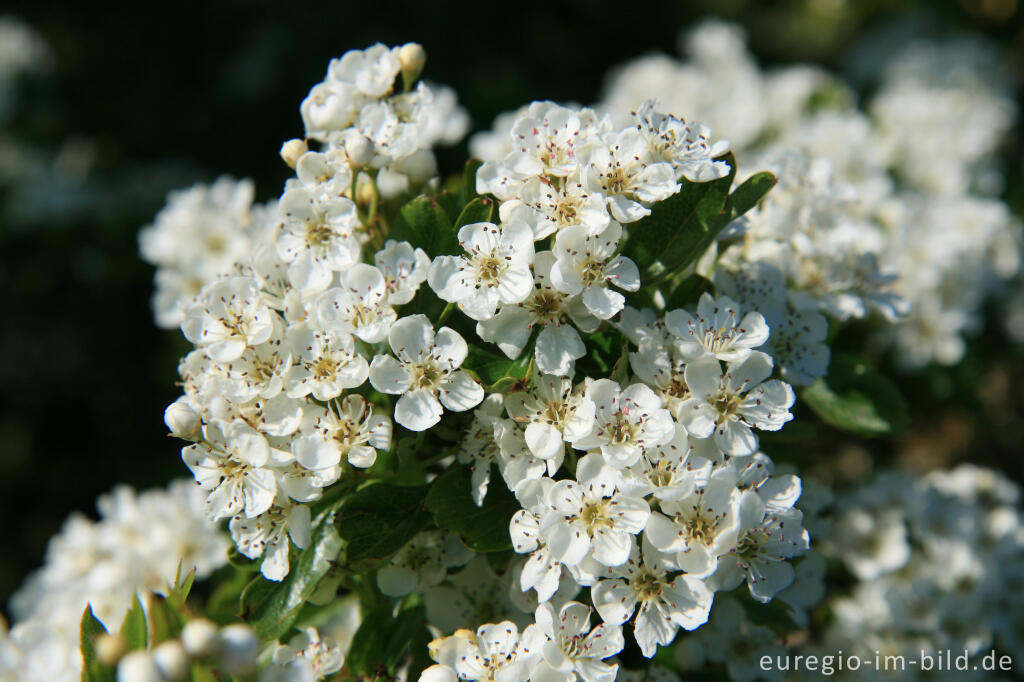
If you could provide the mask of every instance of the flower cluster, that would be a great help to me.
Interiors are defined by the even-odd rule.
[[[164,490],[158,489],[137,493],[124,485],[99,498],[97,506],[101,519],[97,522],[77,513],[68,518],[61,531],[49,543],[44,566],[29,577],[10,602],[13,626],[9,633],[0,633],[0,652],[9,644],[9,657],[0,653],[0,674],[9,668],[18,680],[79,680],[82,662],[79,650],[79,624],[87,604],[113,634],[137,594],[163,590],[179,573],[183,575],[194,569],[198,578],[206,578],[227,562],[228,537],[204,514],[203,496],[190,481],[176,480]]]

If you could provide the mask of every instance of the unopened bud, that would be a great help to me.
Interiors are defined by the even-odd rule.
[[[308,145],[304,140],[298,139],[293,139],[284,143],[280,150],[280,155],[285,162],[290,168],[294,169],[300,156],[308,151]]]
[[[116,666],[118,662],[127,652],[127,648],[126,644],[122,638],[116,635],[102,634],[96,640],[94,646],[97,659],[104,665],[110,667]]]
[[[201,431],[201,423],[199,417],[191,407],[179,399],[167,407],[164,414],[164,421],[173,436],[194,442],[199,439]]]
[[[249,626],[241,623],[225,626],[220,632],[221,650],[219,661],[220,667],[226,672],[232,675],[243,675],[251,671],[255,668],[259,654],[260,642]]]
[[[370,182],[366,182],[360,182],[357,187],[356,194],[356,203],[362,206],[367,206],[373,201],[373,188]]]
[[[177,640],[169,640],[156,647],[153,651],[153,658],[164,679],[170,682],[176,682],[185,678],[189,672],[190,661],[181,643]]]
[[[181,634],[181,642],[186,653],[190,656],[197,658],[206,658],[217,654],[222,646],[217,626],[209,620],[203,619],[195,619],[185,624]]]
[[[344,144],[345,153],[353,168],[365,168],[372,162],[375,156],[375,149],[372,141],[362,134],[356,134],[350,136],[345,139]]]
[[[123,657],[117,667],[117,682],[166,682],[163,677],[153,657],[148,651],[138,650],[129,653]]]
[[[424,68],[427,56],[423,46],[417,43],[408,43],[399,48],[398,59],[402,73],[404,83],[408,91],[415,82]]]

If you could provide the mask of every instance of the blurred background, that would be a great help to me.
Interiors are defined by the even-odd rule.
[[[679,31],[710,15],[744,25],[752,50],[763,66],[805,61],[822,65],[857,85],[855,53],[868,39],[902,41],[906,35],[941,36],[962,31],[984,36],[1005,50],[1018,96],[1024,61],[1024,18],[1016,0],[838,0],[647,2],[611,3],[577,0],[560,3],[512,3],[504,16],[480,2],[425,3],[183,2],[162,5],[50,1],[7,4],[0,16],[21,21],[38,34],[39,43],[22,43],[0,29],[0,63],[0,100],[0,289],[6,302],[0,339],[0,511],[8,526],[0,563],[0,604],[42,560],[47,541],[73,509],[92,514],[95,498],[121,481],[144,489],[186,474],[178,442],[167,437],[162,410],[178,395],[176,365],[188,346],[178,333],[156,328],[149,305],[154,270],[138,258],[137,233],[162,208],[167,191],[226,174],[254,179],[258,201],[275,198],[290,172],[276,154],[282,142],[302,134],[299,104],[335,55],[374,43],[421,42],[429,53],[426,78],[454,87],[476,130],[489,128],[494,115],[535,99],[595,102],[608,68],[652,51],[676,55]],[[922,470],[966,460],[997,466],[1024,483],[1024,354],[996,324],[987,324],[960,364],[900,377],[914,417],[908,432],[893,441],[858,441],[818,428],[816,451],[834,451],[840,477],[862,478],[881,462]],[[1024,152],[1019,128],[1001,149],[1007,179],[1004,197],[1019,217],[1024,207]],[[455,171],[467,152],[465,144],[438,151],[442,173]],[[843,342],[857,346],[856,327]],[[994,302],[988,320],[999,319],[1000,310]]]

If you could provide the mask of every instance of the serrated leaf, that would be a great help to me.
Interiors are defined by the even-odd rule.
[[[645,282],[656,281],[687,266],[698,258],[726,223],[713,220],[724,212],[728,192],[736,172],[735,158],[729,153],[724,159],[730,164],[730,173],[725,177],[705,183],[682,182],[680,192],[652,206],[650,215],[629,226],[629,238],[624,245],[623,253],[637,263]]]
[[[107,629],[93,614],[91,605],[87,605],[80,622],[80,648],[83,659],[82,682],[114,682],[114,669],[103,665],[96,659],[95,641],[98,637],[107,634]]]
[[[421,195],[411,200],[401,208],[389,234],[389,238],[408,241],[415,247],[422,248],[432,258],[439,255],[460,253],[461,249],[452,222],[438,198],[432,198]]]
[[[731,220],[743,215],[756,206],[765,195],[777,184],[777,177],[768,171],[762,171],[751,176],[737,187],[729,197],[728,203]]]
[[[316,588],[320,580],[329,570],[338,557],[343,545],[334,524],[339,502],[318,513],[313,523],[312,540],[308,548],[303,551],[292,565],[288,575],[263,602],[258,605],[249,624],[260,638],[266,641],[278,638],[290,629],[303,605]]]
[[[838,429],[868,438],[895,435],[905,429],[909,421],[907,404],[895,383],[872,369],[868,363],[846,354],[838,354],[832,357],[828,375],[802,391],[801,397],[824,422]]]
[[[480,198],[479,197],[470,201],[460,213],[455,223],[455,227],[456,233],[465,225],[483,222],[493,222],[494,212],[494,201],[488,198]]]
[[[362,488],[351,495],[340,510],[336,522],[338,533],[345,543],[346,560],[349,566],[360,563],[371,565],[384,561],[396,552],[421,530],[429,520],[424,504],[428,486],[403,487],[384,483],[375,483]]]
[[[179,561],[173,583],[169,587],[167,598],[170,603],[179,611],[184,609],[187,599],[190,593],[195,580],[197,568],[194,566],[183,575],[182,572],[183,566],[183,562]]]
[[[497,467],[492,467],[491,482],[481,507],[477,507],[471,496],[471,469],[462,465],[454,465],[432,482],[425,503],[439,526],[459,535],[465,545],[476,552],[491,552],[508,550],[512,547],[509,532],[509,524],[513,515],[521,507],[502,480]]]
[[[129,650],[146,649],[148,642],[148,631],[145,611],[140,602],[136,593],[133,597],[132,604],[125,617],[120,629],[120,635],[124,640]]]

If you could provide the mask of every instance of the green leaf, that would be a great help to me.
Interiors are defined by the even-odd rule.
[[[164,597],[155,594],[151,596],[147,613],[149,630],[151,634],[151,645],[154,646],[160,643],[176,638],[180,633],[183,625],[182,620],[174,606]]]
[[[463,465],[455,465],[440,475],[432,484],[425,502],[438,525],[458,534],[466,546],[477,552],[491,552],[508,550],[512,547],[509,532],[509,524],[513,515],[521,507],[502,480],[497,467],[492,467],[490,485],[482,507],[476,507],[471,495],[471,469]]]
[[[335,529],[334,523],[339,502],[325,509],[316,516],[313,525],[311,543],[294,562],[288,575],[255,610],[249,624],[262,640],[277,639],[291,628],[302,606],[315,590],[320,580],[329,570],[342,549],[342,541]]]
[[[463,362],[462,369],[467,370],[486,385],[492,393],[505,385],[498,383],[508,379],[513,383],[520,381],[529,375],[529,362],[533,355],[529,350],[529,344],[519,359],[511,360],[499,350],[494,350],[473,345],[468,348],[467,359]]]
[[[400,611],[396,617],[392,615],[393,607],[388,604],[370,611],[363,620],[353,638],[346,657],[346,668],[351,673],[364,676],[373,676],[378,669],[385,668],[390,675],[394,673],[413,643],[421,643],[425,651],[429,636],[422,636],[426,631],[424,609],[422,605],[415,605]]]
[[[727,176],[707,183],[683,182],[679,192],[652,207],[650,215],[630,225],[630,235],[622,251],[638,265],[645,277],[645,282],[651,282],[684,268],[698,258],[728,221],[725,205],[736,170],[735,158],[729,153],[725,158],[731,169]]]
[[[422,529],[430,521],[423,504],[429,486],[404,487],[383,483],[377,483],[366,486],[348,497],[337,518],[337,529],[346,546],[346,560],[350,567],[362,563],[364,568],[379,564],[395,553]]]
[[[760,201],[777,183],[777,178],[770,172],[765,171],[754,174],[736,188],[729,197],[730,218],[734,219],[743,215],[756,206]]]
[[[488,198],[475,198],[466,205],[459,215],[455,223],[456,234],[464,225],[482,222],[492,222],[495,205],[493,200]]]
[[[824,422],[838,429],[868,438],[898,434],[904,430],[909,422],[908,407],[896,383],[872,369],[868,363],[851,355],[838,354],[832,358],[828,375],[802,391],[801,397]]]
[[[183,562],[179,561],[174,581],[169,587],[167,598],[174,606],[179,611],[185,608],[186,602],[195,580],[196,574],[196,568],[195,566],[184,575],[182,575]]]
[[[91,605],[86,606],[80,624],[80,646],[83,659],[82,682],[114,682],[114,670],[97,660],[95,646],[96,639],[108,632],[105,626],[94,615],[91,609]]]
[[[148,632],[146,614],[136,594],[121,626],[120,635],[125,641],[129,650],[146,649],[148,642]]]
[[[467,204],[473,200],[478,196],[476,189],[476,181],[477,173],[483,163],[480,159],[470,158],[467,162],[464,168],[462,180],[462,195],[463,203]]]
[[[414,247],[422,248],[432,258],[439,255],[460,253],[461,249],[451,220],[443,207],[439,204],[439,200],[421,195],[408,202],[399,210],[399,214],[393,225],[389,235],[392,239],[409,241]]]

